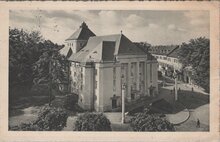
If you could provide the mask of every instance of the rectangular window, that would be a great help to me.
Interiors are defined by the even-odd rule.
[[[95,69],[94,72],[95,75],[97,75],[97,69]]]
[[[113,67],[113,79],[117,78],[116,77],[116,69],[117,68]]]
[[[113,89],[115,92],[116,88],[116,79],[114,79],[113,82]]]
[[[113,67],[113,89],[115,92],[116,84],[116,67]]]
[[[97,83],[99,82],[95,81],[95,89],[97,89]]]
[[[150,63],[150,80],[152,83],[152,74],[153,76],[152,67],[152,63]]]

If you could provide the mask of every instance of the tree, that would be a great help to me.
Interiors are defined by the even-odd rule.
[[[34,84],[49,84],[50,81],[52,81],[52,85],[54,89],[56,89],[58,88],[57,84],[63,81],[67,81],[67,77],[66,62],[65,62],[66,60],[64,56],[60,55],[57,49],[52,49],[47,51],[46,51],[40,56],[38,61],[34,63],[33,70],[34,75],[34,79],[33,80]],[[49,41],[51,45],[48,45],[48,47],[52,47],[55,45]]]
[[[136,113],[134,117],[131,120],[130,124],[134,131],[174,131],[174,126],[164,118],[160,117],[162,116],[158,114],[149,114],[148,111],[145,111],[141,113]]]
[[[111,124],[109,120],[104,114],[100,113],[96,114],[98,113],[90,113],[88,112],[83,114],[79,116],[78,115],[76,122],[75,121],[73,130],[76,131],[111,131]]]
[[[40,111],[38,115],[38,119],[33,123],[43,130],[54,131],[59,131],[63,129],[66,125],[67,120],[68,116],[67,111],[61,108],[52,107],[48,106],[44,106]]]
[[[46,106],[42,108],[39,113],[38,116],[37,120],[33,121],[35,122],[27,123],[22,123],[21,125],[12,127],[9,127],[10,130],[21,131],[59,131],[63,129],[66,125],[67,120],[68,116],[67,111],[61,108],[58,108]]]
[[[26,88],[31,88],[32,85],[41,84],[45,84],[49,85],[50,77],[54,82],[53,86],[57,86],[56,82],[62,82],[62,80],[60,79],[67,80],[67,72],[65,66],[66,65],[64,57],[60,55],[58,51],[62,46],[55,44],[49,40],[44,40],[41,35],[39,31],[35,31],[30,32],[22,30],[16,29],[9,29],[9,86],[19,85],[22,86],[29,86]],[[49,63],[51,63],[51,73],[49,73]]]
[[[192,39],[188,42],[190,43],[182,43],[181,47],[178,53],[179,57],[180,57],[180,61],[183,65],[183,68],[188,67],[192,67],[191,73],[191,77],[195,84],[202,87],[203,88],[208,92],[209,92],[209,87],[210,69],[210,59],[209,61],[210,53],[210,40],[204,37],[198,37],[200,38]]]
[[[32,85],[33,74],[32,73],[32,64],[37,61],[39,57],[42,53],[41,48],[37,45],[43,40],[39,32],[34,31],[30,33],[27,32],[21,29],[22,30],[14,29],[9,29],[9,85],[11,86],[15,84],[24,85]]]

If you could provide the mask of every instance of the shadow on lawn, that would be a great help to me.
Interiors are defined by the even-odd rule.
[[[178,96],[179,100],[179,102],[180,102],[184,105],[189,109],[195,109],[206,104],[209,104],[210,100],[210,99],[209,95],[205,95],[201,93],[197,92],[188,91],[184,90],[183,90],[181,91],[180,92]]]
[[[26,108],[38,106],[41,106],[48,103],[49,101],[49,95],[46,95],[49,93],[45,92],[43,95],[41,92],[34,91],[30,89],[32,87],[28,86],[14,86],[16,87],[11,87],[9,90],[9,116],[15,116],[24,114],[24,112],[22,110]],[[51,99],[53,99],[55,98],[53,95]]]
[[[203,93],[189,91],[185,90],[181,90],[179,91],[178,92],[178,102],[182,104],[188,109],[195,109],[206,104],[210,104],[209,103],[210,100],[209,95],[201,94]],[[175,103],[174,98],[174,93],[173,89],[172,91],[168,89],[162,88],[160,88],[163,93],[167,95],[165,95],[161,94],[160,96],[170,103],[173,104]],[[174,108],[178,110],[174,110],[177,112],[182,110],[181,109],[179,110],[176,108]],[[180,106],[179,108],[181,108]]]
[[[178,101],[175,101],[174,95],[174,91],[172,89],[172,91],[168,89],[164,88],[160,88],[160,91],[158,96],[150,101],[149,99],[144,102],[143,101],[141,106],[141,102],[137,102],[137,107],[135,107],[133,106],[134,109],[130,110],[129,113],[131,115],[138,112],[143,112],[145,108],[146,108],[150,109],[151,113],[174,114],[175,114],[181,111],[184,111],[184,109],[195,109],[199,107],[209,103],[209,95],[205,95],[201,93],[197,92],[188,91],[186,90],[182,90],[178,91]]]

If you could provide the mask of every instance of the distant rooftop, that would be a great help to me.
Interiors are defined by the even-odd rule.
[[[161,45],[162,46],[151,46],[149,50],[149,51],[151,54],[164,55],[168,55],[175,50],[178,46],[176,45],[165,46]]]
[[[180,50],[180,46],[177,46],[175,49],[170,52],[167,56],[170,57],[179,58],[178,53]]]

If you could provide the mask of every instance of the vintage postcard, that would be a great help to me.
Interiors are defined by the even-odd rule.
[[[215,142],[219,141],[219,26],[219,2],[213,2],[12,2],[0,2],[0,36],[1,64],[0,68],[1,82],[0,141],[130,141],[168,142],[177,140],[183,142],[205,141]]]

